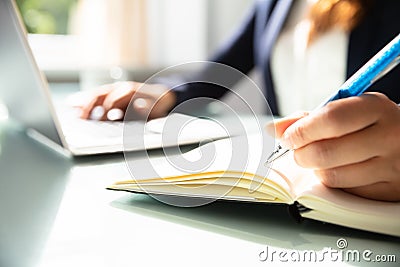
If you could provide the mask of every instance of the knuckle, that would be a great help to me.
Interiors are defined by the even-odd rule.
[[[314,171],[317,176],[319,177],[323,184],[329,187],[335,188],[340,187],[340,182],[337,173],[338,172],[334,169],[326,169],[324,170],[316,170]]]
[[[305,127],[303,124],[299,124],[294,127],[292,134],[289,135],[290,142],[296,147],[297,147],[301,144],[303,144],[308,141]]]
[[[307,160],[307,157],[305,157],[301,154],[303,154],[301,150],[295,150],[294,153],[294,159],[297,165],[302,166],[300,167],[305,167],[305,168],[309,167],[309,165],[306,160]]]
[[[375,105],[380,108],[377,110],[380,111],[380,114],[390,114],[393,110],[397,108],[397,105],[386,96],[387,95],[380,94],[377,98],[377,102]]]
[[[308,158],[312,159],[312,162],[310,167],[317,168],[323,168],[328,165],[331,159],[332,154],[331,149],[327,143],[322,141],[320,142],[316,142],[309,145],[308,148],[309,149]]]
[[[329,165],[330,160],[331,162],[332,153],[329,145],[324,142],[316,142],[310,144],[306,146],[295,150],[294,153],[294,158],[297,164],[302,167],[318,169],[322,169]]]
[[[331,158],[331,151],[332,151],[329,146],[329,145],[326,144],[326,142],[318,142],[313,146],[314,148],[314,152],[316,160],[317,166],[315,167],[323,167],[327,161],[328,162]]]
[[[374,109],[374,110],[380,114],[384,113],[388,111],[392,108],[396,106],[396,104],[388,98],[385,94],[377,92],[370,92],[365,94],[365,96],[367,99],[368,97],[372,107],[373,106],[378,107]]]
[[[94,95],[99,97],[102,96],[103,96],[109,93],[114,89],[113,85],[108,84],[100,86],[97,90],[94,90],[93,93]]]
[[[365,93],[365,95],[374,97],[375,100],[380,101],[387,101],[388,99],[388,98],[385,94],[378,92],[367,92],[369,93]]]
[[[336,133],[336,132],[340,131],[341,125],[342,116],[340,116],[340,105],[338,105],[338,103],[333,102],[329,102],[322,110],[322,117],[325,122],[326,122],[327,129],[326,130],[332,133]]]

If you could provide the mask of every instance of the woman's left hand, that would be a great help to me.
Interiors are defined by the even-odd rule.
[[[361,96],[352,97],[331,102],[319,110],[310,114],[304,114],[275,121],[274,125],[277,137],[281,139],[282,144],[289,148],[295,149],[294,156],[296,161],[300,166],[314,169],[316,174],[327,187],[342,188],[346,191],[367,198],[390,201],[400,201],[400,107],[381,93],[367,93]]]

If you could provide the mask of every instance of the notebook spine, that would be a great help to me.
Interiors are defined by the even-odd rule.
[[[305,219],[300,215],[306,212],[310,211],[312,210],[308,208],[301,204],[296,201],[294,203],[288,206],[288,211],[289,213],[294,219],[297,223],[300,223]]]

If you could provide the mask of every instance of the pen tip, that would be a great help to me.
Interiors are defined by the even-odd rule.
[[[273,162],[273,158],[275,154],[279,153],[280,149],[282,148],[281,145],[278,145],[276,149],[271,153],[264,164],[266,166],[267,166]]]
[[[272,160],[268,159],[264,164],[265,167],[269,167],[269,166],[272,162]]]

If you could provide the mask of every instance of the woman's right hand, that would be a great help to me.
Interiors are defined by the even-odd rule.
[[[137,116],[142,119],[151,119],[166,116],[168,112],[172,109],[176,102],[176,96],[174,92],[165,86],[160,84],[146,84],[130,81],[125,82],[120,82],[104,85],[90,92],[82,99],[80,99],[79,104],[74,105],[82,110],[80,117],[83,119],[89,119],[94,109],[100,106],[103,110],[103,115],[98,119],[103,120],[107,120],[109,111],[114,109],[118,109],[125,113],[129,104],[131,103]]]

